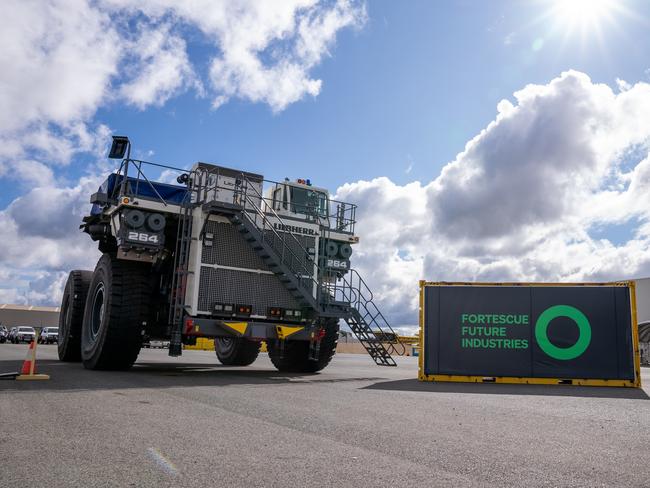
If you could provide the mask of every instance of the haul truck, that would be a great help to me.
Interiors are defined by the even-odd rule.
[[[130,158],[131,143],[125,136],[114,136],[109,158],[121,159],[121,164],[91,197],[92,209],[80,227],[96,242],[102,255],[93,271],[77,270],[70,272],[63,295],[60,315],[58,353],[61,361],[81,361],[87,369],[129,369],[137,359],[144,337],[169,341],[169,356],[181,356],[183,344],[194,344],[199,336],[215,338],[216,357],[225,365],[249,365],[257,358],[262,340],[266,341],[271,362],[279,371],[316,372],[326,367],[335,353],[340,321],[345,321],[378,366],[396,366],[392,353],[399,353],[397,337],[374,302],[372,293],[357,271],[350,266],[353,245],[360,240],[354,233],[356,205],[332,200],[325,189],[314,187],[309,180],[271,182],[261,175],[200,162],[188,171]],[[155,173],[167,175],[177,172],[177,186],[147,177]]]

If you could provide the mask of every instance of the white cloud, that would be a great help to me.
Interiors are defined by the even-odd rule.
[[[92,174],[101,174],[100,154],[105,154],[110,129],[94,119],[98,108],[125,102],[141,109],[162,105],[181,92],[192,89],[200,96],[209,95],[215,107],[233,98],[268,104],[275,112],[308,95],[317,96],[323,83],[308,74],[329,51],[340,28],[361,25],[365,19],[364,7],[347,0],[330,1],[298,0],[278,2],[197,0],[189,3],[166,0],[7,0],[2,3],[3,27],[0,31],[0,62],[4,68],[0,76],[0,176],[4,184],[17,184],[26,192],[0,211],[0,274],[4,283],[12,283],[13,287],[0,287],[0,301],[57,302],[66,272],[74,268],[92,268],[97,257],[96,247],[77,229],[82,215],[88,210],[88,196],[97,189],[99,178],[87,175],[76,181],[66,181],[58,168],[83,157]],[[190,40],[207,49],[205,84],[189,56],[187,45]]]
[[[630,89],[631,87],[631,85],[627,82],[624,80],[617,78],[616,79],[616,83],[619,90],[620,91],[626,91]]]
[[[206,91],[188,55],[185,36],[197,38],[196,31],[211,45],[207,87],[215,107],[233,98],[266,103],[276,112],[307,95],[315,96],[320,92],[322,81],[310,77],[309,72],[328,52],[339,30],[347,26],[360,26],[365,20],[365,8],[347,0],[321,3],[315,0],[298,0],[279,2],[238,1],[233,2],[150,0],[107,0],[96,2],[85,0],[6,0],[3,4],[3,28],[0,32],[0,62],[4,67],[0,80],[0,175],[8,161],[40,159],[41,163],[67,164],[74,155],[87,150],[85,136],[97,130],[87,126],[99,107],[123,100],[142,109],[152,105],[161,106],[172,97],[192,87],[202,97]]]
[[[413,320],[412,312],[417,302],[417,285],[423,265],[424,255],[428,233],[426,229],[427,214],[426,205],[427,201],[426,188],[416,181],[403,186],[397,185],[384,176],[373,180],[346,184],[338,189],[335,200],[358,202],[357,217],[358,221],[355,231],[360,237],[360,244],[356,246],[353,255],[353,265],[361,269],[363,278],[370,286],[378,304],[394,323],[408,323]]]
[[[650,275],[650,119],[650,84],[629,85],[624,92],[615,92],[608,86],[594,83],[585,75],[572,70],[544,85],[530,85],[514,94],[516,102],[500,101],[496,119],[467,144],[464,151],[443,168],[440,175],[427,184],[411,183],[402,187],[385,178],[346,184],[337,191],[337,198],[358,203],[361,242],[355,255],[355,263],[379,291],[388,315],[398,324],[415,323],[417,283],[419,279],[452,281],[537,280],[560,280],[569,281],[619,279]],[[620,244],[590,234],[595,227],[621,224],[635,219],[640,223],[633,236],[625,236]],[[631,152],[637,160],[628,160]]]
[[[38,161],[28,159],[18,161],[16,166],[20,168],[20,172],[11,172],[9,167],[0,167],[0,168],[8,173],[7,178],[11,179],[22,185],[29,187],[40,187],[50,185],[54,180],[54,173],[51,168]]]
[[[98,257],[97,247],[78,229],[82,217],[89,209],[88,199],[90,194],[96,191],[101,181],[101,177],[90,176],[81,178],[77,185],[60,188],[46,186],[34,188],[16,199],[4,210],[0,212],[0,227],[2,231],[0,242],[0,273],[6,286],[0,292],[0,301],[39,304],[55,304],[59,301],[65,278],[70,269],[93,269]]]
[[[216,93],[215,106],[221,104],[231,98],[236,97],[269,104],[274,111],[282,110],[292,103],[301,99],[306,95],[317,96],[320,92],[323,81],[309,77],[309,72],[327,52],[337,33],[343,27],[361,25],[365,20],[365,10],[346,0],[337,1],[333,7],[320,5],[311,0],[299,0],[291,2],[282,2],[284,10],[279,11],[264,2],[251,2],[248,9],[235,17],[235,22],[223,26],[215,24],[215,34],[218,38],[223,54],[213,60],[210,71],[212,86]],[[263,62],[264,57],[269,59],[268,63]]]
[[[608,196],[611,204],[615,199],[619,204],[600,209],[600,215],[590,215],[590,219],[611,220],[616,211],[630,212],[628,198],[613,199],[613,195],[626,196],[617,190],[630,183],[633,173],[621,173],[621,157],[629,147],[647,144],[650,136],[650,121],[646,118],[650,110],[650,84],[639,83],[619,95],[606,85],[594,84],[584,73],[568,72],[546,85],[531,85],[516,93],[517,106],[503,111],[503,102],[495,121],[470,142],[456,160],[445,167],[430,189],[429,206],[435,216],[438,231],[450,237],[482,239],[527,233],[531,228],[550,225],[571,219],[573,224],[585,223],[596,197]]]
[[[137,39],[129,47],[129,52],[134,53],[134,57],[127,70],[130,76],[128,81],[121,85],[119,92],[129,102],[142,109],[150,105],[161,106],[185,87],[193,86],[202,93],[202,86],[195,74],[188,57],[185,41],[179,36],[172,33],[170,25],[165,24],[161,26],[143,28]]]
[[[47,187],[38,187],[17,198],[4,210],[0,213],[0,224],[5,238],[0,242],[0,254],[2,262],[26,269],[33,267],[41,269],[55,269],[78,261],[80,256],[84,256],[89,253],[81,251],[81,247],[89,248],[87,237],[78,230],[81,219],[87,212],[90,206],[88,202],[89,195],[97,190],[102,178],[83,178],[76,186],[63,188]]]
[[[89,130],[86,123],[103,101],[110,88],[111,77],[115,75],[120,51],[120,39],[110,25],[110,17],[83,0],[44,1],[22,0],[7,0],[3,5],[3,27],[0,31],[0,63],[4,67],[0,79],[0,174],[22,167],[27,173],[36,164],[67,164],[77,152],[90,150],[97,143],[92,140],[93,133],[102,129],[100,125]]]
[[[102,4],[112,9],[139,12],[151,19],[162,19],[168,16],[199,30],[215,48],[208,73],[210,93],[215,109],[233,98],[265,103],[277,112],[308,95],[315,96],[321,91],[322,80],[310,78],[309,71],[320,62],[334,41],[339,29],[363,25],[366,18],[365,8],[349,0],[322,3],[315,0],[288,0],[280,2],[265,2],[245,0],[232,2],[214,2],[210,0],[199,0],[192,2],[180,2],[169,0],[105,0]]]
[[[26,274],[21,274],[12,270],[5,270],[0,276],[3,281],[0,284],[0,303],[58,306],[61,301],[62,293],[68,273],[63,271],[53,272],[30,272]]]
[[[119,52],[119,39],[110,25],[110,20],[107,14],[93,7],[85,0],[42,1],[38,0],[5,0],[3,4],[3,27],[0,31],[0,59],[3,69],[0,79],[0,128],[4,131],[21,129],[30,124],[43,122],[63,124],[92,115],[109,88],[111,75],[115,74]]]

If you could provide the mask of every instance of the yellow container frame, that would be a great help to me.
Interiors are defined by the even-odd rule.
[[[636,300],[635,281],[588,283],[548,283],[514,282],[430,282],[421,279],[419,283],[419,339],[420,349],[418,359],[419,370],[418,377],[420,381],[457,382],[518,384],[543,384],[547,385],[568,384],[586,386],[627,387],[641,388],[640,359]],[[440,374],[424,375],[425,353],[424,304],[424,289],[428,286],[468,286],[479,287],[483,286],[526,287],[574,287],[578,286],[593,287],[603,286],[614,287],[627,287],[630,291],[631,320],[635,378],[633,381],[627,380],[564,378],[485,376],[446,375]]]

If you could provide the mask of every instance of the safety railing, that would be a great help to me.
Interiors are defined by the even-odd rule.
[[[351,306],[357,310],[364,321],[372,329],[376,336],[384,338],[386,343],[390,344],[389,351],[402,356],[406,351],[405,346],[399,341],[398,336],[374,302],[374,295],[359,273],[354,269],[350,269],[348,274],[338,277],[336,281],[330,282],[326,282],[322,285],[327,292],[323,295],[335,301],[342,301],[349,302]],[[400,346],[399,350],[396,346]]]
[[[160,189],[164,187],[180,189],[183,188],[171,183],[155,181],[153,177],[147,176],[146,170],[161,169],[163,174],[167,173],[167,176],[173,177],[174,172],[180,175],[186,174],[188,170],[182,169],[167,165],[134,159],[124,159],[115,172],[116,181],[109,196],[113,201],[120,195],[141,197],[143,190],[148,188],[149,192],[146,197],[152,198],[167,206],[171,204],[179,205],[176,200],[172,201],[161,194]],[[131,174],[134,169],[135,175]]]
[[[156,177],[151,174],[155,171],[161,172],[169,180],[177,180],[179,185],[183,185],[194,192],[193,199],[194,203],[209,201],[209,193],[215,190],[231,190],[218,184],[219,167],[209,168],[199,168],[193,171],[162,164],[135,159],[124,159],[116,172],[117,181],[110,196],[114,201],[122,192],[125,196],[142,196],[143,187],[148,189],[146,197],[155,199],[166,206],[171,204],[178,205],[177,199],[171,200],[160,191],[161,187],[179,187],[171,181],[156,181]],[[328,198],[318,189],[310,190],[308,186],[304,190],[313,192],[315,200],[307,203],[293,202],[279,202],[275,197],[277,188],[290,192],[290,181],[280,182],[262,179],[262,185],[273,188],[272,197],[266,198],[260,193],[259,197],[264,203],[264,210],[280,210],[281,206],[290,207],[292,211],[302,216],[308,221],[312,221],[331,231],[353,235],[355,230],[357,205]],[[319,194],[323,196],[321,204],[319,200]]]

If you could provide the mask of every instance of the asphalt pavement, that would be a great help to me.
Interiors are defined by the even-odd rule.
[[[17,487],[126,486],[267,487],[354,486],[370,487],[427,486],[650,486],[650,368],[643,369],[644,390],[597,387],[421,383],[417,381],[417,358],[398,358],[398,368],[378,367],[366,356],[339,354],[321,374],[311,375],[278,373],[264,354],[250,367],[221,367],[211,351],[185,351],[182,358],[168,358],[166,350],[143,350],[135,367],[127,372],[86,371],[81,365],[57,362],[55,346],[38,346],[38,371],[52,375],[49,381],[36,382],[0,381],[0,447],[1,459],[0,486]],[[17,370],[25,356],[27,345],[0,344],[0,372]]]

